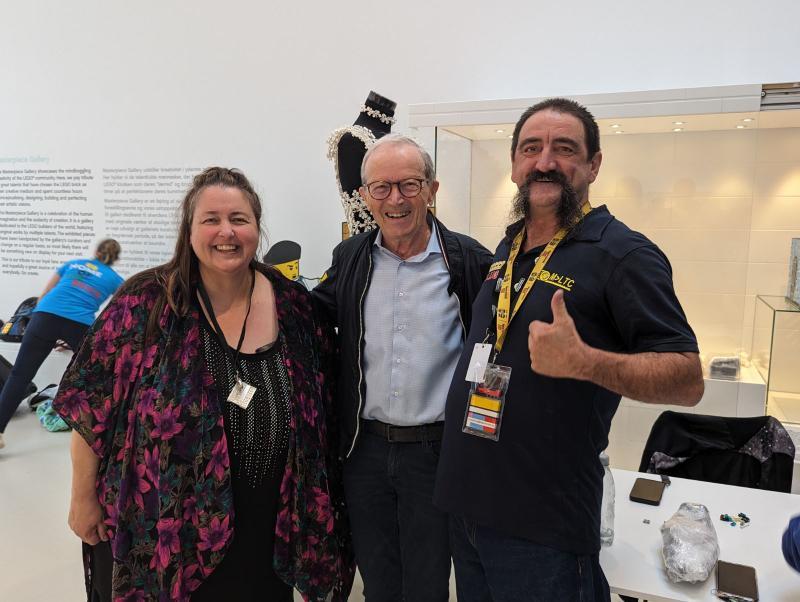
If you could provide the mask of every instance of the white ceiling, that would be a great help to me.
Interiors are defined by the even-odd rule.
[[[721,113],[713,114],[603,119],[597,120],[602,135],[609,135],[618,130],[624,135],[650,133],[671,133],[677,127],[686,132],[736,129],[740,124],[746,129],[754,129],[800,127],[800,110],[774,110],[770,111],[739,113]],[[485,140],[509,138],[513,131],[514,124],[487,124],[483,125],[451,126],[439,128],[472,140]],[[673,122],[684,122],[681,126]],[[612,128],[612,125],[619,125],[619,128]],[[750,118],[750,122],[742,121]]]

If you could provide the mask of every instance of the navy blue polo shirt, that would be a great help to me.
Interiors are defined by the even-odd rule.
[[[617,221],[604,206],[593,209],[557,248],[510,325],[503,348],[494,362],[513,368],[498,442],[461,432],[470,384],[465,381],[466,370],[474,345],[495,331],[492,307],[497,301],[497,279],[502,277],[513,237],[523,224],[513,224],[496,251],[494,263],[473,305],[471,330],[451,383],[446,408],[446,422],[434,496],[435,503],[446,512],[460,514],[504,533],[575,554],[592,554],[600,550],[599,531],[603,470],[597,456],[607,445],[611,422],[621,396],[590,382],[541,376],[531,371],[528,347],[528,326],[532,320],[552,321],[551,299],[556,290],[563,289],[566,307],[584,341],[592,347],[619,353],[662,352],[698,352],[696,338],[673,291],[671,267],[665,255],[650,240]],[[529,274],[542,246],[519,256],[513,271],[514,283]]]

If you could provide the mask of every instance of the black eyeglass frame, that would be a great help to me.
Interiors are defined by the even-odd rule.
[[[406,178],[400,181],[388,181],[380,180],[374,181],[365,185],[367,191],[374,200],[384,200],[391,196],[392,189],[396,187],[403,198],[414,198],[419,195],[424,187],[429,182],[423,178]],[[419,189],[413,195],[406,194],[402,191],[401,187],[404,183],[414,181],[419,185]],[[372,188],[379,184],[390,185],[385,196],[376,196],[373,192]]]

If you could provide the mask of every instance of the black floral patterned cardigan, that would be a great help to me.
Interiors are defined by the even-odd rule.
[[[144,345],[145,326],[161,289],[154,281],[134,288],[125,286],[96,320],[64,376],[53,406],[100,457],[97,491],[111,538],[114,567],[112,587],[114,600],[186,600],[220,562],[233,535],[233,505],[228,454],[222,416],[212,378],[203,361],[197,310],[180,319],[167,306],[160,319],[162,333],[154,344]],[[341,469],[336,450],[328,367],[333,343],[332,332],[316,320],[308,291],[262,265],[260,269],[273,284],[284,349],[285,365],[292,385],[289,452],[280,490],[273,563],[276,573],[309,600],[346,600],[352,584],[354,569],[341,487]]]

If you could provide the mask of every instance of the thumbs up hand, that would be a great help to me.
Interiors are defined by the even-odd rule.
[[[588,347],[581,338],[576,329],[575,324],[568,312],[565,304],[563,290],[557,290],[551,299],[551,308],[554,322],[548,323],[536,320],[530,323],[528,343],[532,370],[542,375],[557,378],[584,378]]]

